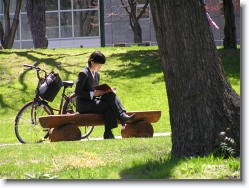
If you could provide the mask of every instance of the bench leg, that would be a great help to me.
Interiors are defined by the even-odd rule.
[[[121,134],[122,138],[137,137],[153,137],[154,131],[153,127],[149,122],[145,121],[140,121],[138,122],[133,123],[129,124],[126,124],[121,130]]]
[[[68,124],[55,128],[51,128],[50,132],[49,133],[49,138],[50,142],[63,141],[71,141],[80,140],[81,138],[81,132],[77,125],[73,124]]]

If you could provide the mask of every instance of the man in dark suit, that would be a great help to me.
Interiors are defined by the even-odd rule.
[[[115,93],[109,90],[106,91],[102,90],[95,90],[94,87],[99,85],[100,77],[98,70],[101,68],[102,64],[105,64],[106,59],[104,55],[99,51],[94,51],[90,56],[88,60],[88,65],[78,74],[78,78],[76,84],[75,93],[77,97],[76,104],[76,111],[80,113],[99,113],[104,114],[105,122],[105,131],[103,136],[105,140],[106,139],[115,138],[112,132],[112,129],[117,127],[117,119],[119,119],[123,127],[126,122],[131,122],[135,118],[135,114],[128,116],[125,109],[118,98]]]

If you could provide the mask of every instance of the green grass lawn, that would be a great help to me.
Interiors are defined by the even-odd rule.
[[[117,94],[127,111],[146,110],[161,110],[162,114],[161,118],[154,126],[154,132],[170,132],[170,127],[166,92],[162,69],[157,47],[135,47],[131,48],[104,48],[100,50],[106,55],[107,61],[100,71],[101,77],[100,83],[106,83],[117,88]],[[45,50],[6,50],[1,53],[0,68],[1,71],[0,96],[1,105],[0,112],[3,122],[0,126],[0,130],[4,129],[0,134],[4,134],[0,138],[0,143],[13,143],[17,142],[13,129],[15,116],[21,107],[27,102],[32,100],[37,82],[36,71],[24,71],[23,64],[29,64],[38,66],[48,71],[54,70],[55,72],[59,73],[62,80],[71,80],[76,81],[78,73],[86,66],[89,56],[95,49],[81,49],[67,49]],[[103,133],[103,126],[95,128],[90,137],[102,137]],[[54,108],[59,106],[61,90],[54,101],[50,103]],[[119,127],[113,131],[116,136],[121,135]],[[68,93],[73,92],[74,88],[68,88]]]
[[[16,114],[22,106],[33,98],[37,80],[35,71],[24,71],[23,64],[35,65],[45,69],[49,72],[53,70],[59,73],[62,80],[71,80],[76,81],[78,73],[87,63],[89,55],[96,49],[85,48],[78,49],[16,50],[0,50],[0,146],[0,178],[7,179],[53,178],[64,179],[196,179],[223,179],[240,177],[240,158],[222,159],[211,157],[180,160],[170,158],[171,140],[170,136],[147,138],[137,138],[106,140],[92,140],[50,143],[47,141],[40,144],[30,144],[20,145],[14,133],[14,122]],[[171,131],[170,125],[168,104],[161,62],[159,56],[157,47],[136,47],[104,48],[98,48],[107,56],[107,63],[100,69],[101,83],[106,83],[117,88],[117,94],[128,111],[153,110],[162,110],[162,115],[159,121],[153,124],[155,133],[163,133]],[[227,77],[235,91],[240,95],[240,50],[230,50],[218,49],[220,54]],[[102,137],[104,126],[96,126],[90,138]],[[50,106],[59,106],[61,90],[56,98]],[[120,136],[121,125],[113,131],[115,136]],[[68,89],[68,93],[73,92],[74,88]],[[4,147],[3,144],[11,144]]]

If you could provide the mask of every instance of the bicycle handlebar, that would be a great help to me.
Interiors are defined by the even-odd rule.
[[[36,67],[32,65],[24,64],[25,67],[34,68]]]
[[[38,71],[42,71],[46,73],[46,71],[40,68],[33,65],[24,64],[25,67],[27,67],[29,68],[25,70],[29,70],[36,69]]]
[[[45,74],[45,79],[47,76],[47,72],[44,70],[40,68],[33,65],[24,64],[25,67],[27,67],[29,68],[25,70],[29,70],[36,69],[37,73],[37,77],[40,81],[41,78],[40,75],[40,71],[44,72]]]

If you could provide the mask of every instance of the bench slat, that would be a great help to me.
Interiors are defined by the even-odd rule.
[[[104,115],[102,114],[64,114],[60,115],[54,115],[42,116],[38,119],[40,123],[43,128],[54,128],[59,127],[63,125],[72,123],[77,125],[78,126],[93,126],[104,125]],[[150,123],[154,123],[158,121],[160,119],[161,115],[161,111],[159,110],[154,110],[150,111],[131,111],[126,113],[129,115],[136,113],[136,118],[132,121],[134,122],[142,120],[146,121]],[[116,121],[118,122],[119,125],[120,121]]]

